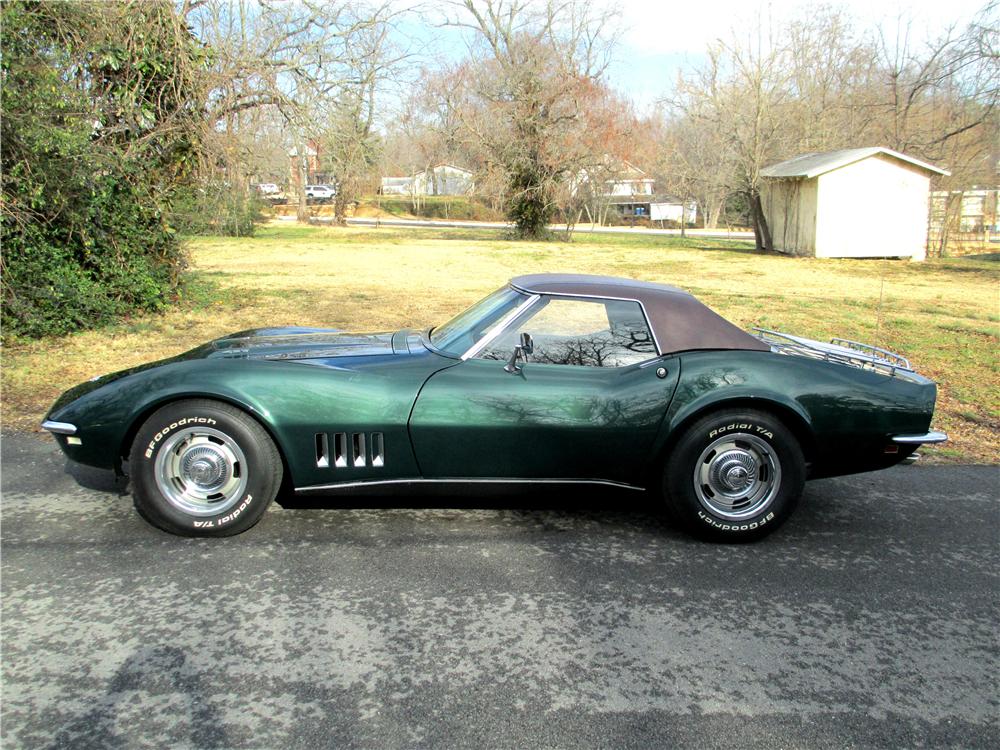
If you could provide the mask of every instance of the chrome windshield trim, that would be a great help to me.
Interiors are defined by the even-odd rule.
[[[948,438],[945,433],[937,431],[932,431],[922,435],[899,435],[891,437],[894,443],[908,445],[931,444],[946,442]]]
[[[359,480],[307,486],[295,488],[296,493],[308,493],[349,489],[355,488],[400,485],[450,485],[473,484],[519,485],[531,484],[555,485],[598,485],[644,492],[644,487],[609,480],[595,479],[522,478],[446,478],[442,479],[410,478],[408,479],[374,480]]]
[[[463,361],[467,360],[475,356],[494,340],[502,334],[508,327],[541,298],[541,295],[535,294],[529,297],[521,304],[502,318],[477,342],[464,353],[461,357]]]
[[[551,293],[546,292],[544,296],[555,298],[563,297],[587,299],[592,300],[604,300],[625,301],[637,303],[640,307],[648,329],[653,339],[654,345],[658,356],[663,356],[665,353],[659,343],[656,334],[655,328],[651,325],[649,317],[642,301],[633,297],[604,296],[600,295],[589,295],[574,293],[555,292]],[[529,293],[513,284],[510,287],[524,293]]]
[[[46,420],[41,425],[42,429],[54,434],[69,435],[74,435],[77,431],[77,427],[74,425],[69,423]]]

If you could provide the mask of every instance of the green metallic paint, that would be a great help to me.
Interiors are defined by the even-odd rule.
[[[128,449],[128,437],[135,426],[162,404],[188,398],[217,398],[244,409],[260,421],[278,443],[296,485],[418,475],[406,425],[419,387],[434,372],[454,365],[459,361],[424,350],[411,356],[398,354],[291,361],[209,358],[175,361],[120,378],[81,396],[50,414],[49,418],[78,425],[79,446],[59,442],[72,461],[110,469]],[[319,468],[316,464],[315,433],[337,433],[384,433],[385,466]]]
[[[937,391],[932,381],[904,371],[894,377],[810,359],[756,351],[704,351],[679,353],[630,367],[604,368],[528,363],[517,374],[506,373],[498,360],[460,360],[429,349],[426,336],[413,331],[376,335],[343,334],[309,329],[262,329],[211,342],[175,358],[106,376],[68,391],[54,406],[47,418],[76,425],[82,445],[69,445],[65,436],[55,436],[70,460],[99,467],[116,468],[139,424],[160,405],[184,398],[214,398],[239,406],[260,421],[278,443],[295,487],[372,480],[466,477],[597,479],[640,484],[655,470],[675,435],[700,414],[737,405],[770,409],[789,420],[799,419],[794,431],[810,440],[813,477],[879,468],[899,462],[912,448],[885,456],[889,434],[923,434],[929,427]],[[315,433],[348,433],[383,433],[385,466],[317,467]],[[664,379],[655,374],[660,366],[668,371]]]
[[[501,361],[472,359],[433,375],[421,391],[410,421],[410,432],[423,476],[435,478],[460,477],[589,478],[634,483],[646,460],[677,381],[677,368],[669,368],[665,378],[658,377],[656,362],[617,368],[525,363],[519,373],[507,373]]]
[[[737,403],[797,415],[801,423],[790,427],[807,430],[814,448],[812,477],[827,476],[893,465],[906,454],[886,456],[883,451],[891,434],[922,434],[929,428],[937,390],[933,382],[913,373],[898,372],[894,378],[866,370],[816,360],[765,352],[689,352],[680,355],[680,380],[656,444],[659,454],[677,432],[699,415]]]

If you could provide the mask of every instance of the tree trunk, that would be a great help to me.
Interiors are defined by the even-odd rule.
[[[705,214],[706,222],[705,227],[711,229],[717,228],[722,208],[722,203],[718,202],[712,206]]]
[[[309,214],[306,195],[306,186],[308,178],[307,169],[307,157],[304,146],[300,146],[299,150],[300,156],[298,160],[298,190],[297,221],[301,223],[309,223]]]
[[[515,225],[516,234],[522,239],[544,239],[548,233],[548,227],[551,217],[551,206],[547,203],[540,186],[530,185],[523,188],[517,193],[508,210],[508,217]]]
[[[755,244],[758,252],[773,252],[773,245],[771,235],[763,210],[759,192],[755,191],[751,193],[750,200],[751,216],[755,237]]]
[[[348,198],[344,189],[342,181],[338,181],[338,190],[334,200],[334,214],[333,221],[335,225],[342,226],[346,226],[346,209],[349,202]]]

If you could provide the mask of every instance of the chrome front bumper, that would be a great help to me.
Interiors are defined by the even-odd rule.
[[[933,431],[920,435],[898,435],[891,438],[892,442],[905,445],[916,445],[941,443],[947,441],[947,436],[944,432]]]
[[[76,435],[77,429],[75,425],[69,423],[46,420],[41,425],[43,429],[50,432],[50,433],[64,435]]]

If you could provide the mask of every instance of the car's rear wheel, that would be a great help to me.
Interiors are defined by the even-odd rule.
[[[777,529],[792,513],[801,495],[805,478],[805,464],[801,448],[792,433],[772,414],[755,410],[733,410],[710,414],[691,425],[675,444],[665,465],[663,487],[669,508],[675,518],[699,536],[716,541],[738,542],[758,539]]]
[[[253,418],[229,404],[199,399],[174,402],[158,410],[140,427],[132,446],[129,463],[134,504],[141,515],[155,526],[172,533],[189,536],[228,536],[247,530],[259,520],[277,493],[281,483],[282,465],[279,453],[269,435]]]

